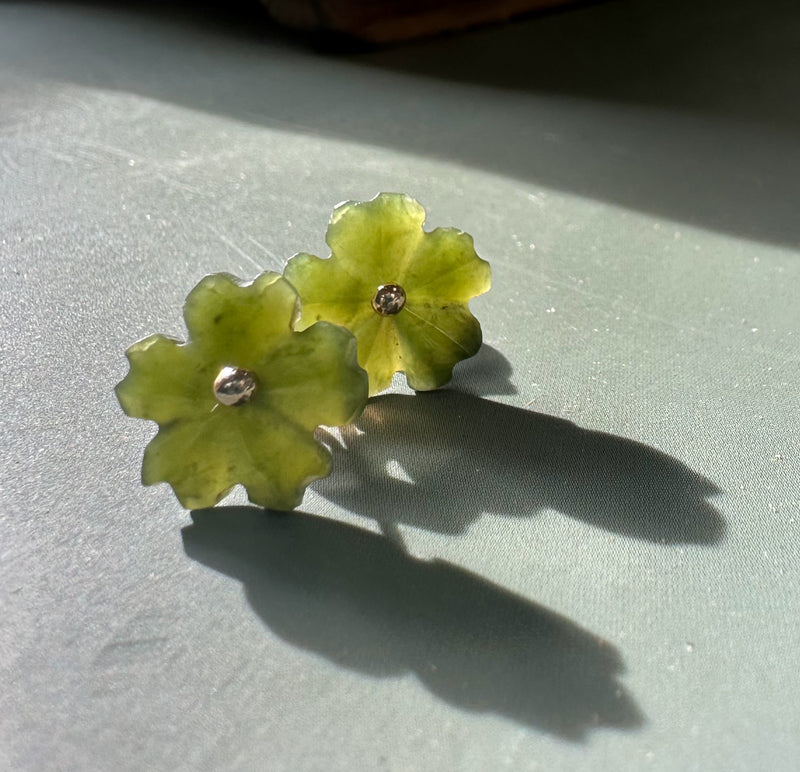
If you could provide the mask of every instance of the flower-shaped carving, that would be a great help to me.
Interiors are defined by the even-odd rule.
[[[144,452],[142,483],[169,482],[184,508],[200,508],[214,505],[238,483],[243,484],[252,503],[284,511],[299,505],[307,483],[329,474],[330,453],[312,434],[318,425],[339,426],[359,415],[367,399],[367,375],[356,363],[356,340],[347,330],[327,323],[314,324],[301,333],[293,329],[299,299],[291,285],[276,273],[264,273],[247,285],[224,273],[204,277],[188,296],[183,310],[190,341],[184,344],[162,335],[152,335],[127,349],[130,372],[116,387],[117,398],[127,415],[157,421],[160,430]]]
[[[284,274],[297,290],[301,299],[301,316],[296,328],[305,329],[322,319],[351,329],[358,342],[358,362],[368,371],[370,395],[387,388],[394,373],[403,370],[412,389],[421,391],[438,388],[450,380],[455,363],[478,352],[482,339],[480,324],[467,307],[470,299],[489,290],[492,278],[489,264],[476,254],[471,236],[455,228],[438,228],[430,232],[423,231],[425,212],[421,205],[406,195],[383,193],[369,202],[340,204],[333,212],[325,238],[333,254],[325,260],[305,253],[290,258]]]

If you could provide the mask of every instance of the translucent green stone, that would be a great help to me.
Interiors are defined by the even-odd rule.
[[[319,424],[335,426],[347,423],[360,413],[367,400],[367,375],[356,363],[356,340],[347,330],[327,323],[314,324],[300,333],[292,329],[297,317],[298,298],[292,286],[276,273],[264,273],[247,285],[224,273],[205,277],[190,294],[183,310],[190,341],[184,344],[161,335],[150,336],[127,349],[130,372],[116,387],[117,398],[127,415],[156,421],[160,429],[145,451],[141,479],[146,485],[167,481],[185,508],[200,508],[214,505],[238,483],[243,484],[252,503],[285,511],[298,505],[309,482],[329,474],[330,454],[312,435]],[[235,405],[236,388],[243,389],[242,381],[251,387]],[[245,379],[226,378],[232,371]]]
[[[284,274],[301,296],[301,315],[296,329],[305,329],[322,319],[350,329],[358,341],[358,362],[368,372],[370,395],[387,388],[395,371],[405,372],[409,385],[416,390],[436,389],[450,380],[455,363],[478,352],[482,339],[480,324],[467,307],[470,299],[489,290],[491,283],[490,265],[476,254],[471,236],[455,228],[438,228],[430,233],[423,230],[425,212],[421,205],[406,195],[385,193],[368,202],[342,204],[333,211],[326,238],[332,254],[327,260],[303,253],[290,259]],[[375,295],[389,284],[401,289],[405,297],[401,304],[395,289],[390,298]]]

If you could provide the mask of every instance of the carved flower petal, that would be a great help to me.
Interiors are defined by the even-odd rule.
[[[218,363],[228,363],[251,370],[265,354],[292,334],[292,326],[297,316],[297,294],[278,273],[265,272],[250,283],[243,283],[229,274],[215,274],[204,277],[188,295],[184,308],[184,317],[191,341],[202,349],[206,358]]]
[[[491,285],[491,271],[489,263],[479,257],[475,250],[472,237],[468,234],[453,228],[438,228],[426,234],[409,266],[405,279],[409,300],[429,303],[435,306],[446,302],[465,303],[471,299],[488,291]]]
[[[418,202],[404,194],[381,194],[368,202],[347,202],[336,208],[332,215],[326,236],[326,241],[342,267],[356,281],[359,288],[366,285],[368,291],[374,292],[374,286],[387,283],[402,283],[406,266],[414,255],[424,235],[422,228],[425,218],[425,210]]]
[[[204,413],[209,412],[215,403],[211,388],[206,384],[209,378],[213,381],[214,375],[210,375],[208,364],[197,353],[196,349],[161,335],[153,335],[132,345],[125,353],[131,365],[129,373],[116,387],[116,394],[125,413],[129,416],[152,420],[162,424]]]
[[[391,383],[393,373],[403,370],[403,363],[400,357],[401,352],[396,323],[388,318],[379,316],[370,310],[370,314],[353,330],[358,342],[358,354],[359,364],[367,371],[369,378],[369,392],[371,396],[387,388]]]
[[[398,314],[395,323],[400,344],[400,359],[410,387],[418,391],[434,390],[451,380],[453,367],[460,361],[477,353],[482,341],[481,325],[464,304],[454,304],[441,308],[437,306],[413,304],[409,302],[404,313]]]
[[[279,412],[288,420],[311,431],[321,424],[337,426],[348,423],[360,414],[364,406],[367,389],[367,373],[357,364],[357,349],[355,337],[342,327],[320,322],[301,332],[294,334],[286,345],[276,349],[265,358],[258,371],[261,385],[271,408]]]
[[[236,483],[241,483],[246,488],[249,499],[255,504],[280,510],[289,510],[300,504],[307,483],[329,474],[330,458],[328,451],[309,434],[279,415],[247,406],[239,408],[220,408],[208,416],[189,421],[180,421],[163,427],[145,450],[141,480],[147,485],[163,482],[169,483],[183,506],[192,509],[212,506],[224,497]]]
[[[353,278],[335,257],[324,259],[308,254],[302,253],[291,258],[288,262],[283,275],[295,288],[302,287],[302,303],[296,329],[304,329],[318,321],[323,320],[352,329],[362,320],[375,315],[366,299],[372,290],[374,280],[365,281],[363,275]]]

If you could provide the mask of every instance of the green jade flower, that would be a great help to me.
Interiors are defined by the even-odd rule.
[[[293,329],[299,303],[293,287],[276,273],[264,273],[247,285],[224,273],[205,277],[189,294],[183,312],[190,339],[186,345],[161,335],[152,335],[127,349],[130,372],[116,387],[117,397],[127,415],[157,421],[160,430],[145,450],[142,471],[143,484],[169,483],[184,508],[212,507],[240,482],[254,504],[284,511],[299,505],[307,484],[330,473],[330,452],[312,436],[317,425],[338,426],[349,422],[361,412],[367,400],[367,375],[356,362],[356,341],[348,331],[327,323],[314,324],[301,333]]]
[[[388,387],[395,372],[404,371],[410,387],[418,391],[436,389],[449,381],[456,363],[477,353],[482,341],[480,324],[468,308],[468,300],[489,290],[491,282],[490,265],[476,254],[471,236],[454,228],[438,228],[429,233],[422,229],[426,213],[420,204],[404,194],[382,193],[369,202],[340,204],[333,212],[325,239],[333,253],[327,260],[303,253],[289,259],[284,275],[298,291],[301,299],[301,316],[296,329],[306,329],[321,319],[351,329],[358,342],[358,360],[369,376],[370,396]]]

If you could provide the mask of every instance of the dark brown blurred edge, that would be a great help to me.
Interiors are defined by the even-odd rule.
[[[262,0],[272,17],[282,25],[314,34],[331,34],[350,38],[372,44],[382,44],[429,36],[446,31],[455,31],[486,24],[503,22],[514,16],[571,4],[579,0],[315,0],[314,0]]]

